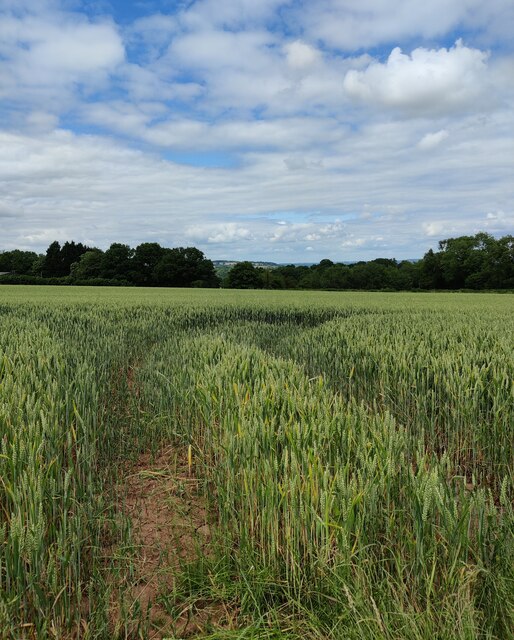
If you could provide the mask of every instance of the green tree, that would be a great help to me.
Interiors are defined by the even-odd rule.
[[[60,253],[61,271],[64,276],[70,275],[72,265],[79,260],[81,256],[90,249],[81,243],[75,243],[74,241],[68,242],[67,240],[62,247]]]
[[[102,260],[102,266],[101,273],[102,277],[110,279],[133,281],[133,266],[132,262],[134,250],[125,244],[117,243],[113,243],[103,255]]]
[[[29,274],[35,276],[39,277],[43,277],[45,261],[46,256],[44,254],[37,257],[32,264]]]
[[[279,267],[274,271],[283,278],[284,288],[289,289],[295,289],[299,288],[299,284],[301,279],[305,274],[309,272],[308,267],[304,266],[291,265],[293,264]]]
[[[438,289],[443,288],[444,282],[441,264],[440,255],[439,253],[435,253],[431,248],[424,256],[422,262],[420,272],[420,287],[423,289]]]
[[[38,259],[38,255],[34,252],[15,249],[15,250],[0,253],[0,271],[11,272],[18,274],[29,274],[35,261]]]
[[[64,275],[61,253],[61,247],[59,241],[54,241],[48,247],[43,265],[42,273],[44,277],[60,277]]]
[[[283,276],[274,269],[272,268],[258,268],[257,270],[260,276],[261,282],[261,287],[265,289],[274,290],[285,289],[285,284]]]
[[[490,286],[497,288],[514,288],[514,235],[508,235],[499,239],[495,246],[491,257],[492,271],[490,282]]]
[[[71,269],[71,274],[74,279],[81,280],[93,279],[101,277],[103,265],[103,257],[104,255],[102,251],[98,249],[91,249],[80,256],[79,260],[72,264]]]
[[[211,288],[219,286],[219,279],[215,271],[214,266],[211,260],[206,259],[202,251],[194,247],[164,249],[161,257],[154,270],[154,276],[155,282],[162,286],[185,287],[207,287]]]
[[[463,288],[466,284],[466,280],[472,275],[481,271],[486,257],[485,247],[488,238],[487,234],[477,234],[477,236],[463,236],[443,240],[439,243],[440,253],[440,262],[444,285],[448,288],[455,289]]]
[[[348,288],[349,284],[348,276],[350,271],[349,267],[343,264],[335,264],[322,270],[320,277],[320,285],[323,289],[342,290]]]
[[[258,270],[250,261],[243,261],[234,265],[229,272],[226,279],[226,287],[234,289],[258,289],[262,288],[262,281]]]
[[[133,259],[133,263],[134,281],[140,285],[151,285],[156,283],[154,273],[157,266],[164,254],[166,250],[157,243],[142,243],[136,247]]]
[[[351,289],[374,290],[379,290],[387,287],[387,268],[382,264],[375,262],[360,262],[351,266],[348,278]]]
[[[398,266],[396,280],[396,284],[395,288],[398,290],[417,289],[420,287],[420,282],[422,261],[418,261],[414,263],[408,260],[402,260]]]

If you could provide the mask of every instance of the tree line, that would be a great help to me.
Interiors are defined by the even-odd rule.
[[[463,236],[439,241],[439,251],[429,250],[421,260],[415,262],[381,258],[349,264],[335,263],[326,259],[313,266],[281,266],[271,270],[256,267],[249,262],[241,262],[234,266],[226,276],[226,286],[236,288],[355,290],[444,290],[467,289],[475,290],[514,289],[514,236],[505,236],[499,239],[485,233],[479,233],[473,236]]]
[[[208,260],[200,250],[194,247],[165,248],[156,243],[142,243],[134,249],[125,244],[113,243],[106,251],[86,246],[81,243],[65,242],[62,246],[56,240],[48,248],[45,254],[41,255],[31,252],[17,250],[0,253],[0,271],[15,274],[10,277],[3,276],[1,281],[43,282],[51,284],[127,285],[144,286],[197,287],[220,287],[220,282],[212,262]]]
[[[217,274],[213,263],[196,247],[165,248],[156,243],[144,243],[133,249],[124,244],[114,243],[105,251],[73,242],[53,242],[43,255],[20,250],[8,251],[0,254],[0,271],[14,274],[0,277],[0,283],[12,282],[70,284],[127,284],[139,286],[204,287],[219,287],[251,289],[401,290],[514,289],[514,236],[509,235],[496,239],[489,234],[481,232],[473,236],[461,236],[440,241],[437,251],[430,250],[417,262],[382,258],[349,264],[335,263],[327,259],[311,266],[288,265],[271,268],[257,267],[245,260],[233,266],[222,281]]]

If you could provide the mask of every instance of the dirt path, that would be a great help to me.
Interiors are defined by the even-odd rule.
[[[154,458],[149,454],[142,454],[126,478],[123,512],[131,521],[134,542],[136,549],[133,580],[125,595],[125,604],[130,613],[129,618],[136,619],[140,610],[146,620],[143,628],[121,630],[120,622],[119,605],[113,605],[113,622],[119,637],[155,640],[166,638],[183,638],[200,635],[208,629],[231,626],[230,614],[222,605],[205,603],[182,606],[171,597],[179,574],[181,561],[192,561],[198,558],[199,554],[208,555],[211,536],[209,517],[204,498],[199,493],[199,481],[191,474],[187,447],[164,447]]]

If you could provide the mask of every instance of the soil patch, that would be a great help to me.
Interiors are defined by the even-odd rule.
[[[131,584],[124,595],[124,610],[129,612],[129,619],[143,621],[144,630],[139,621],[136,628],[121,630],[121,619],[127,616],[120,614],[120,605],[113,603],[112,612],[113,623],[119,636],[128,638],[135,637],[156,640],[167,638],[184,638],[202,634],[209,628],[227,627],[230,623],[230,616],[224,605],[203,602],[199,605],[170,606],[169,601],[174,592],[175,582],[180,573],[181,561],[194,561],[201,555],[208,556],[211,539],[211,524],[205,500],[199,492],[199,481],[191,472],[187,446],[169,446],[161,449],[157,455],[143,454],[129,472],[126,478],[122,508],[124,515],[130,519],[132,530],[132,538],[136,548]]]

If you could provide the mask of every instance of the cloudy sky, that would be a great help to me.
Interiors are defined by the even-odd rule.
[[[199,246],[210,258],[269,259],[277,262],[369,259],[375,257],[416,258],[443,238],[485,230],[498,236],[514,230],[514,1],[505,0],[0,0],[0,249],[20,248],[44,251],[51,241],[72,239],[105,248],[116,240],[132,245],[155,240],[166,246]]]

